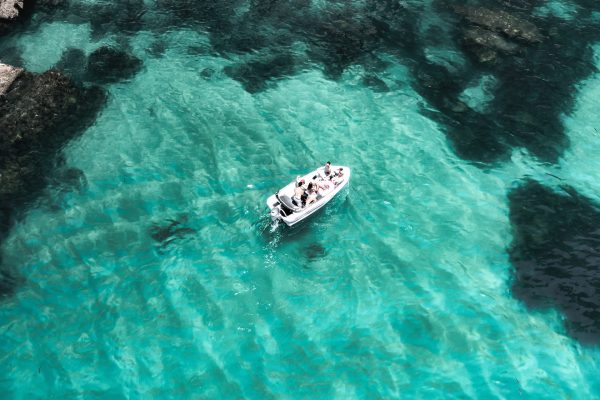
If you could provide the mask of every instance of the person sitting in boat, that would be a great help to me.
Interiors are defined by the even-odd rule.
[[[336,186],[341,182],[344,180],[344,173],[343,168],[340,167],[334,174],[332,180]]]
[[[303,198],[305,198],[305,190],[303,186],[305,182],[304,179],[301,179],[296,182],[296,186],[294,190],[294,195],[292,198],[293,203],[299,207],[302,207],[303,202]]]
[[[316,186],[316,183],[313,181],[312,181],[308,183],[306,190],[307,194],[310,194],[307,192],[309,192],[313,191]]]
[[[306,194],[307,192],[306,206],[307,206],[317,201],[317,185],[312,182],[310,182],[307,189]]]
[[[324,168],[324,173],[326,177],[330,176],[332,172],[331,169],[331,162],[329,161],[327,161]]]
[[[329,191],[330,185],[331,184],[327,181],[321,181],[323,182],[318,182],[316,183],[317,187],[317,200],[318,200],[324,196],[327,191]]]

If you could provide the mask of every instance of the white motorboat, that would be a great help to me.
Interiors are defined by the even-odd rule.
[[[339,193],[349,182],[351,174],[350,168],[343,166],[331,166],[332,175],[326,176],[323,166],[291,182],[276,193],[267,199],[267,204],[270,210],[272,221],[283,220],[289,227],[305,219],[320,209]],[[304,205],[302,201],[294,196],[297,182],[303,180],[307,183],[311,182],[318,184],[317,200],[310,204]],[[341,174],[339,174],[340,168],[342,169]]]

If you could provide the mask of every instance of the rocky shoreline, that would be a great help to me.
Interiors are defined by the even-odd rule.
[[[20,76],[24,69],[0,63],[0,96],[4,95],[8,90],[14,81]]]
[[[8,20],[14,19],[18,17],[21,10],[23,10],[24,4],[24,0],[0,0],[0,18]]]
[[[25,7],[28,7],[32,0],[0,0],[0,35],[4,34],[10,31],[14,25],[16,21],[20,20],[24,13]]]
[[[46,185],[47,179],[54,166],[61,147],[84,130],[95,118],[105,101],[105,91],[96,86],[86,87],[78,85],[58,71],[51,70],[41,74],[37,74],[0,63],[0,241],[2,241],[23,207],[33,200]],[[6,281],[15,281],[6,271],[10,266],[1,265],[0,295],[10,293],[11,287]]]
[[[61,147],[84,131],[95,119],[107,99],[105,90],[97,85],[116,82],[133,76],[142,68],[142,61],[123,51],[104,46],[93,52],[87,61],[85,54],[72,51],[53,69],[40,74],[30,72],[17,66],[6,64],[3,58],[11,59],[10,54],[0,54],[0,244],[4,241],[9,231],[27,207],[53,179],[56,185],[56,171],[61,163]],[[15,31],[22,22],[26,21],[30,8],[51,9],[60,5],[62,1],[0,0],[0,36]],[[0,258],[0,297],[10,295],[20,280],[16,266],[5,265]],[[74,176],[76,181],[85,181],[85,177],[80,170],[65,168],[66,173],[57,173],[68,181]],[[69,55],[75,52],[75,62]]]

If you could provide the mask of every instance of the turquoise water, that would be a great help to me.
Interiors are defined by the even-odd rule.
[[[184,27],[161,34],[167,45],[164,57],[154,58],[146,51],[157,38],[144,30],[129,38],[132,53],[144,61],[144,69],[130,80],[108,86],[109,102],[94,124],[63,150],[67,165],[84,171],[88,184],[80,191],[67,192],[50,187],[3,244],[3,262],[18,266],[25,281],[14,296],[0,304],[0,393],[3,398],[202,398],[301,399],[450,398],[593,398],[600,393],[599,348],[581,345],[566,335],[561,315],[553,309],[530,311],[510,294],[511,268],[506,251],[512,241],[506,194],[520,179],[531,176],[549,185],[557,184],[548,173],[562,177],[591,199],[600,200],[594,186],[600,176],[598,117],[600,74],[579,84],[576,109],[563,119],[572,143],[557,165],[538,163],[523,150],[515,150],[507,163],[484,168],[459,159],[451,149],[439,125],[421,113],[425,101],[411,88],[408,68],[384,53],[378,57],[391,61],[382,78],[392,91],[382,93],[366,89],[361,82],[364,67],[351,65],[336,82],[325,78],[320,66],[306,63],[298,74],[277,80],[268,90],[251,95],[221,70],[243,59],[244,55],[190,54],[187,47],[209,42],[208,36]],[[328,160],[353,167],[350,192],[300,227],[271,230],[265,199],[295,176]],[[21,48],[26,68],[40,72],[53,66],[66,48],[75,46],[88,52],[118,40],[114,37],[94,38],[89,23],[46,22],[9,39]],[[151,227],[168,225],[173,218],[195,231],[162,246],[151,238]],[[495,83],[484,76],[461,95],[462,100],[483,107],[488,100],[481,86]],[[199,73],[207,67],[217,71],[208,78]],[[299,58],[305,49],[296,43],[292,48]]]

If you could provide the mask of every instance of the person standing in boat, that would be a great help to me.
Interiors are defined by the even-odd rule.
[[[331,172],[331,162],[329,161],[327,161],[324,168],[324,173],[326,177],[330,176]]]

